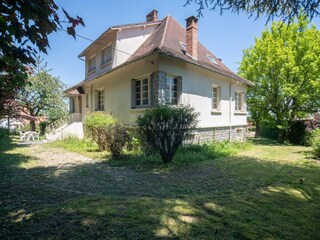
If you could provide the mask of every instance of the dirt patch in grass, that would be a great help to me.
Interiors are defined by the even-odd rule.
[[[44,145],[25,147],[19,147],[10,142],[0,140],[0,239],[14,238],[19,239],[100,239],[239,239],[320,239],[320,231],[317,225],[320,217],[320,193],[319,164],[307,155],[309,148],[271,144],[261,144],[231,157],[212,159],[163,171],[156,168],[148,168],[134,169],[129,162],[127,167],[124,160],[118,165],[111,162],[95,159]]]

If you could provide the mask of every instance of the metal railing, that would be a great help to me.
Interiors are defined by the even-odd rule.
[[[47,128],[48,132],[51,133],[55,131],[65,125],[68,125],[74,122],[81,122],[82,120],[82,113],[74,113],[67,115],[63,117],[48,125]]]

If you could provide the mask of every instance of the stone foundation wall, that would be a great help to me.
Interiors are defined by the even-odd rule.
[[[200,144],[208,142],[229,140],[229,134],[230,128],[228,127],[219,127],[213,128],[200,128],[194,131],[192,135],[183,143],[186,144]],[[231,128],[231,141],[245,141],[246,137],[246,126],[237,126]]]

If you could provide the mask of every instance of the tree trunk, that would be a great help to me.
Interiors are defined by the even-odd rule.
[[[31,131],[35,131],[35,121],[34,120],[30,120],[30,127]]]
[[[254,138],[258,138],[260,134],[260,125],[258,121],[256,121],[255,135]]]

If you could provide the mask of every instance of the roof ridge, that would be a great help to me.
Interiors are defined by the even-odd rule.
[[[164,46],[164,42],[166,37],[168,24],[169,20],[171,16],[169,15],[167,15],[167,17],[165,19],[166,22],[163,35],[160,43],[159,48],[162,48]]]

